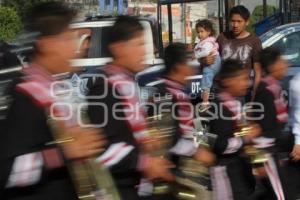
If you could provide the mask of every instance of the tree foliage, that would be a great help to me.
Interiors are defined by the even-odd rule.
[[[11,8],[1,6],[0,9],[0,22],[1,20],[0,27],[0,41],[4,41],[8,42],[13,40],[22,28],[22,24],[20,18],[15,10]]]
[[[253,25],[260,21],[264,18],[263,13],[263,6],[261,5],[257,5],[259,6],[256,6],[252,13],[250,20],[250,22],[249,31],[254,32],[254,28]],[[273,14],[277,11],[277,8],[274,6],[268,5],[267,8],[267,16],[269,16]]]
[[[26,15],[29,9],[33,6],[39,3],[43,2],[54,1],[52,0],[2,0],[2,5],[8,7],[10,7],[16,10],[18,14],[23,22],[26,17]]]
[[[251,16],[254,22],[257,22],[263,19],[264,18],[263,15],[263,6],[261,5],[257,6],[256,6],[252,13],[252,16]],[[267,16],[269,16],[273,14],[277,10],[275,6],[268,5],[267,8]]]

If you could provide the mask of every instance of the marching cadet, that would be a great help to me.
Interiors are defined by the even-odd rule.
[[[254,109],[261,105],[263,109],[263,113],[254,113],[254,121],[260,125],[262,129],[262,135],[255,141],[266,153],[266,162],[263,163],[258,171],[260,176],[260,180],[265,189],[265,195],[264,199],[275,199],[273,198],[282,199],[295,199],[295,185],[297,181],[290,183],[291,179],[289,178],[288,171],[295,171],[293,162],[289,158],[289,154],[292,150],[293,144],[293,134],[283,131],[288,121],[288,105],[283,95],[283,91],[280,82],[285,76],[287,72],[288,65],[282,56],[280,49],[273,47],[269,47],[261,51],[260,59],[260,63],[265,75],[258,86],[256,95],[254,101]],[[291,176],[298,176],[299,172],[294,174]],[[264,115],[260,118],[258,117],[262,114]],[[294,187],[294,191],[290,190]]]
[[[145,142],[149,139],[147,128],[145,110],[141,107],[134,77],[136,73],[144,69],[143,63],[145,54],[144,34],[144,30],[138,19],[128,16],[119,16],[110,31],[108,41],[109,50],[114,60],[106,66],[99,69],[97,74],[89,81],[89,92],[88,96],[90,104],[88,109],[88,113],[91,123],[103,128],[108,141],[106,151],[99,157],[99,161],[104,165],[109,167],[121,197],[124,200],[132,200],[139,199],[138,192],[138,186],[143,176],[152,180],[157,178],[161,178],[165,180],[173,180],[172,176],[167,170],[171,165],[163,159],[150,156],[147,151],[143,148]]]
[[[290,85],[290,89],[289,93],[291,97],[289,98],[290,102],[289,103],[291,111],[292,127],[292,132],[294,135],[294,145],[292,151],[290,155],[291,156],[290,163],[289,161],[290,166],[288,170],[289,172],[286,177],[294,177],[286,180],[290,181],[287,184],[286,182],[287,188],[292,189],[287,192],[287,193],[293,195],[294,199],[300,199],[299,186],[300,188],[299,183],[300,177],[299,177],[300,171],[299,163],[300,157],[300,131],[299,122],[300,122],[299,118],[300,114],[299,111],[300,100],[299,85],[300,77],[299,73],[291,80]],[[294,178],[297,173],[299,178],[298,178]]]
[[[180,156],[189,157],[200,162],[206,166],[212,165],[214,161],[214,154],[210,152],[210,150],[204,147],[199,147],[194,144],[193,135],[196,131],[194,123],[196,118],[195,112],[195,108],[191,102],[189,97],[185,90],[186,86],[189,82],[186,78],[193,75],[196,73],[196,67],[200,66],[197,62],[193,62],[186,46],[182,43],[173,43],[166,47],[164,53],[165,68],[164,75],[154,82],[147,85],[152,87],[154,92],[151,101],[157,105],[157,110],[156,110],[149,106],[148,112],[149,116],[162,115],[162,119],[157,121],[160,123],[164,123],[164,115],[170,115],[173,122],[169,128],[173,128],[174,129],[170,136],[170,141],[168,145],[164,145],[163,148],[166,148],[168,152],[166,153],[173,162],[177,165],[177,170],[181,167],[179,162]],[[158,199],[159,198],[164,199],[168,198],[173,199],[172,194],[161,196],[157,195],[154,199]],[[200,163],[197,163],[194,167],[199,167]]]
[[[221,70],[219,73],[219,88],[220,90],[216,97],[208,114],[208,119],[210,119],[210,132],[216,134],[217,138],[214,147],[214,153],[216,154],[217,160],[216,166],[212,167],[211,172],[214,194],[214,199],[231,199],[238,200],[253,199],[253,195],[255,190],[255,180],[252,171],[251,165],[244,153],[244,147],[252,143],[252,140],[258,136],[260,132],[260,130],[258,126],[254,124],[246,124],[245,118],[243,115],[243,109],[240,102],[237,98],[245,95],[250,85],[247,69],[237,60],[227,60],[223,62]],[[248,126],[247,134],[241,134],[242,126]]]
[[[77,196],[75,191],[65,164],[74,160],[88,157],[101,152],[101,148],[104,144],[98,131],[81,129],[78,125],[67,126],[65,119],[60,123],[65,133],[65,138],[71,138],[56,145],[53,131],[48,122],[48,111],[52,105],[56,102],[55,97],[51,92],[51,87],[55,82],[53,75],[72,71],[68,61],[76,56],[75,55],[77,37],[75,32],[69,29],[69,24],[75,16],[75,12],[61,3],[55,2],[39,4],[31,10],[27,31],[38,34],[35,44],[36,49],[31,58],[30,64],[21,73],[20,77],[15,80],[9,91],[12,101],[8,111],[4,130],[1,130],[0,151],[1,164],[0,187],[4,190],[1,199],[26,200],[54,199],[59,200],[76,200]],[[65,116],[64,110],[57,107],[54,110]]]

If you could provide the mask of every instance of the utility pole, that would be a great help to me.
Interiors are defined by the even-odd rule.
[[[267,17],[267,0],[263,0],[263,16],[264,18]]]
[[[223,8],[223,4],[224,2],[222,0],[218,0],[218,11],[219,27],[219,31],[222,32],[224,31],[224,17]]]
[[[182,5],[182,26],[183,32],[184,42],[186,45],[186,5],[184,2]]]
[[[279,0],[279,8],[281,15],[281,24],[284,24],[284,9],[283,0]]]

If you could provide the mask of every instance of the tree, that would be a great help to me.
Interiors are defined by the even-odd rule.
[[[264,18],[263,15],[263,6],[261,5],[257,6],[256,6],[252,13],[252,16],[251,16],[253,20],[254,24],[255,23],[263,19]],[[276,12],[276,10],[277,10],[275,6],[268,5],[267,8],[267,16],[269,16]]]
[[[0,22],[1,20],[0,29],[0,41],[4,41],[8,42],[13,40],[19,32],[21,30],[22,26],[20,18],[15,10],[11,8],[1,6],[0,9]]]
[[[253,25],[260,21],[264,18],[263,15],[263,6],[261,5],[257,5],[259,6],[256,6],[252,13],[250,20],[250,24],[249,28],[248,28],[250,32],[254,32],[254,28]],[[267,16],[269,16],[275,13],[277,9],[275,6],[268,5],[267,8]]]
[[[23,22],[29,9],[36,4],[43,2],[55,1],[53,0],[2,0],[2,5],[8,7],[10,7],[16,10],[18,14],[21,18],[21,19]]]

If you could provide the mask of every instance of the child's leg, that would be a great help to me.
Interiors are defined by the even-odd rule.
[[[202,99],[203,103],[208,103],[209,101],[210,88],[212,87],[214,75],[214,70],[209,66],[208,66],[204,68],[203,72],[203,76],[201,82],[201,87],[203,92],[202,93]]]
[[[203,103],[207,103],[209,102],[210,88],[212,87],[214,78],[219,71],[221,66],[221,59],[219,55],[216,58],[215,63],[209,66],[204,67],[203,72],[203,76],[201,84],[201,87],[203,91],[202,97]]]
[[[222,61],[220,55],[217,55],[214,63],[210,66],[214,72],[214,78],[216,74],[220,71],[221,67],[221,63]]]
[[[213,78],[213,71],[208,67],[205,67],[207,68],[203,70],[203,77],[201,81],[202,95],[202,102],[199,109],[200,112],[204,112],[210,107],[209,103],[210,87],[212,86]]]

